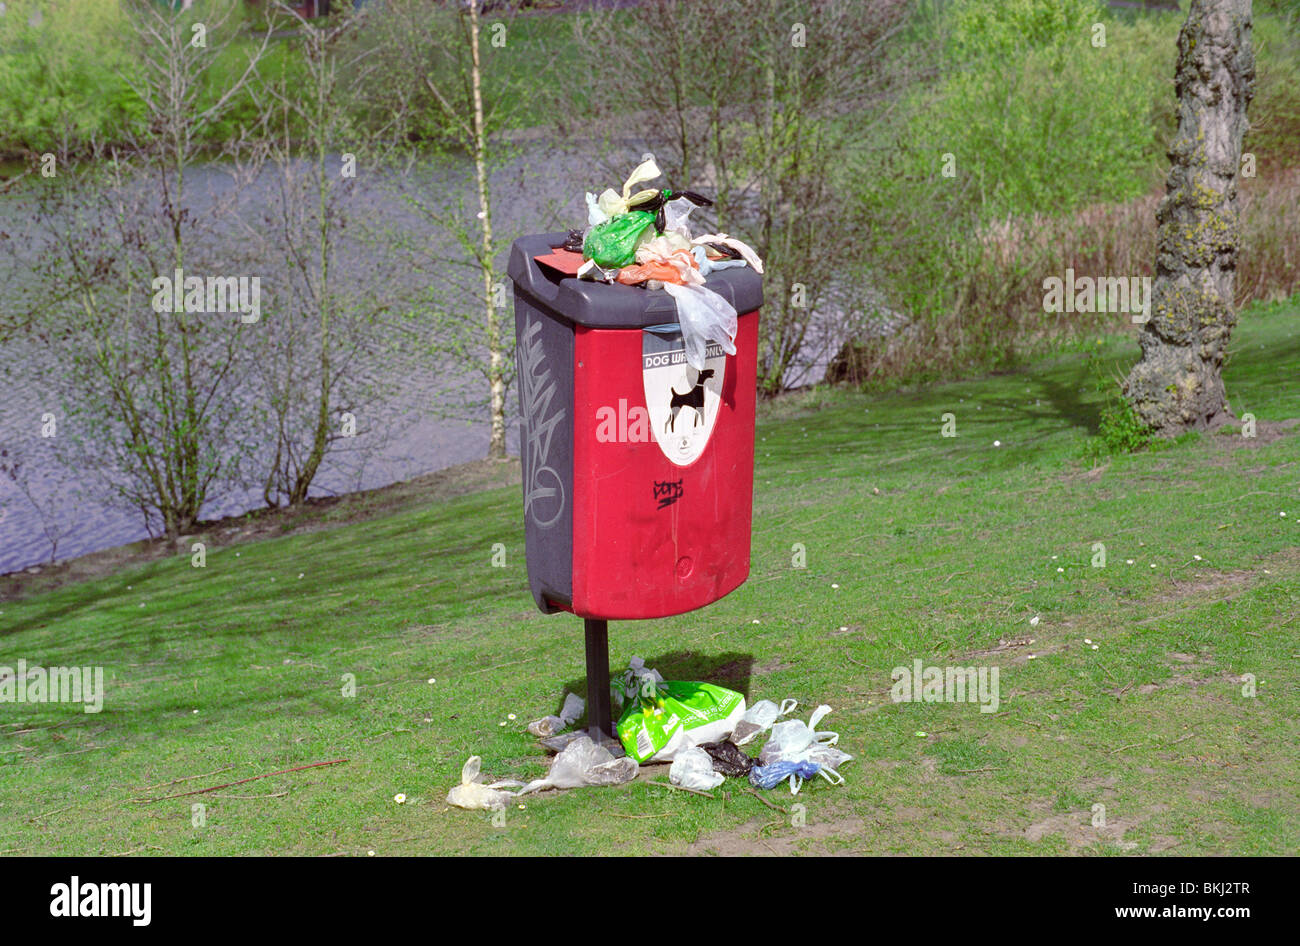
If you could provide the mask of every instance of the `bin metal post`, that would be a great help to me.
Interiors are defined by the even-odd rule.
[[[584,619],[586,659],[588,732],[598,745],[603,743],[602,736],[607,738],[614,735],[611,717],[611,698],[608,659],[608,624],[606,620]]]

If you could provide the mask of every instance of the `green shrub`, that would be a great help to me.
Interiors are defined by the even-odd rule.
[[[77,150],[80,142],[103,137],[138,120],[144,111],[119,73],[132,67],[122,39],[126,26],[117,0],[79,0],[74,4],[40,3],[36,0],[9,0],[6,11],[0,18],[0,153],[12,153]]]

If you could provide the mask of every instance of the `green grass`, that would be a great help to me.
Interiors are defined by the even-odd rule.
[[[0,852],[32,854],[453,853],[521,854],[770,851],[1260,854],[1297,850],[1297,603],[1300,599],[1300,438],[1295,430],[1247,441],[1232,432],[1183,438],[1163,449],[1113,457],[1094,470],[1083,459],[1104,398],[1091,379],[1132,362],[1134,342],[1108,337],[1028,371],[876,396],[825,390],[768,404],[758,432],[752,576],[743,588],[706,609],[672,619],[611,625],[611,663],[639,654],[670,677],[744,685],[752,699],[797,697],[804,716],[823,701],[847,751],[844,787],[813,784],[799,795],[808,823],[797,827],[733,783],[713,801],[647,784],[667,771],[656,767],[630,785],[531,796],[496,828],[485,813],[447,808],[444,799],[469,754],[480,754],[490,777],[538,777],[546,759],[524,723],[559,707],[564,688],[583,688],[581,621],[536,613],[526,590],[518,489],[497,489],[326,531],[210,549],[205,570],[180,557],[0,606],[0,664],[104,665],[109,688],[103,713],[91,716],[69,706],[0,705]],[[1268,421],[1300,417],[1298,302],[1244,312],[1226,377],[1234,410]],[[998,666],[1002,708],[989,715],[968,704],[891,702],[890,669],[919,658],[929,665]],[[142,804],[138,800],[340,757],[346,763],[256,781],[218,793]],[[942,413],[956,414],[957,437],[939,436]],[[793,544],[806,546],[807,568],[791,568]],[[493,545],[507,546],[507,568],[491,567]],[[193,827],[191,803],[206,803],[206,826]],[[1257,696],[1242,696],[1241,674],[1255,675]],[[1107,566],[1092,567],[1095,542],[1106,544]],[[344,674],[356,674],[357,696],[343,697]],[[1093,806],[1105,805],[1106,827],[1092,827]],[[789,807],[787,790],[766,797]]]

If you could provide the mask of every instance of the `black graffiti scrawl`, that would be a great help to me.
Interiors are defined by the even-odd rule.
[[[683,494],[683,480],[679,479],[674,481],[654,481],[653,487],[654,497],[658,503],[657,509],[663,509],[675,503]]]
[[[556,394],[556,385],[545,362],[544,351],[540,336],[541,324],[531,318],[521,336],[518,347],[518,369],[525,438],[521,451],[524,482],[524,514],[540,527],[548,527],[556,522],[564,512],[565,500],[563,483],[558,473],[549,465],[551,444],[555,428],[565,417],[566,411],[562,404],[552,411],[552,403]]]

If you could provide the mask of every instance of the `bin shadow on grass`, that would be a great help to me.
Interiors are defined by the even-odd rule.
[[[690,651],[678,650],[645,657],[645,667],[658,671],[666,681],[700,681],[718,685],[740,692],[749,700],[750,681],[755,661],[754,654],[734,652],[707,654]],[[585,676],[565,682],[563,692],[576,693],[585,700],[587,696],[587,682]],[[627,667],[610,665],[611,681],[620,678]],[[552,712],[558,715],[563,703],[563,693]],[[614,709],[616,720],[619,712]],[[585,713],[582,721],[585,726]]]

